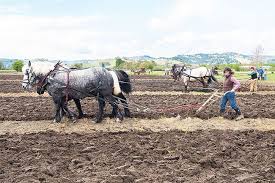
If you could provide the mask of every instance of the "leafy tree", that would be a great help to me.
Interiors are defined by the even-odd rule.
[[[147,69],[153,70],[156,65],[158,65],[153,61],[149,61],[151,62],[146,62],[145,67]]]
[[[240,71],[241,69],[239,64],[232,64],[232,68],[236,71]]]
[[[24,65],[23,61],[19,60],[17,60],[13,62],[12,67],[12,68],[18,72],[21,72],[22,70],[23,65]]]
[[[241,71],[242,69],[240,64],[223,64],[219,65],[215,65],[220,69],[222,70],[226,67],[229,67],[236,71]]]
[[[121,68],[125,62],[125,61],[118,57],[114,60],[116,60],[116,68]]]
[[[83,63],[77,63],[73,65],[74,68],[81,69],[83,68]]]
[[[4,70],[5,68],[3,63],[1,61],[0,63],[0,70]]]

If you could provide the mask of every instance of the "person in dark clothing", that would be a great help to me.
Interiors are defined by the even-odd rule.
[[[264,71],[262,67],[256,70],[258,74],[258,80],[263,80],[263,77]]]
[[[232,109],[235,110],[236,114],[237,115],[236,120],[240,120],[244,118],[244,117],[241,113],[240,109],[237,104],[236,99],[235,93],[240,87],[240,83],[234,76],[233,77],[234,73],[231,68],[226,67],[224,70],[224,76],[225,78],[223,86],[224,95],[223,96],[220,103],[220,114],[223,115],[224,115],[226,109],[226,105],[229,100]]]
[[[255,67],[251,67],[251,73],[249,74],[251,78],[250,79],[250,92],[257,92],[257,79],[258,81],[257,71]]]

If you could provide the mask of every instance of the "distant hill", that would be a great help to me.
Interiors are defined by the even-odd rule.
[[[161,60],[171,60],[183,62],[189,64],[212,64],[210,65],[219,64],[234,64],[236,63],[247,64],[251,63],[253,56],[251,55],[247,55],[231,52],[228,52],[224,53],[217,53],[209,54],[203,53],[187,55],[181,54],[183,55],[179,55],[172,57],[161,57],[157,58],[151,57],[147,55],[143,56],[128,57],[129,60],[143,61],[148,60],[158,61]],[[263,59],[265,63],[275,63],[275,56],[263,56]]]
[[[154,61],[158,64],[162,65],[175,63],[198,64],[208,64],[212,65],[219,64],[232,64],[236,63],[245,64],[250,64],[253,59],[253,55],[238,54],[240,53],[230,52],[226,52],[224,53],[213,53],[209,54],[205,53],[191,54],[183,54],[172,57],[160,57],[156,58],[148,55],[128,57],[122,57],[123,59],[131,61]],[[112,67],[115,65],[115,58],[112,58],[108,59],[86,60],[75,60],[69,61],[63,60],[62,62],[66,64],[71,65],[78,63],[83,63],[84,66],[87,67],[99,66]],[[6,68],[9,68],[16,59],[14,59],[0,58],[0,62],[2,62]],[[271,56],[265,55],[266,56],[262,56],[264,63],[275,63],[275,56]],[[48,59],[35,59],[38,60],[46,61]],[[55,62],[57,61],[52,61]]]

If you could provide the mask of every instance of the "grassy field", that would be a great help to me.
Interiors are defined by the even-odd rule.
[[[248,74],[250,72],[235,72],[235,77],[240,80],[248,80],[250,78]],[[275,73],[272,74],[270,71],[267,76],[268,80],[267,78],[267,81],[263,81],[266,82],[270,81],[275,82]],[[149,75],[164,75],[164,71],[154,71]],[[221,71],[219,71],[220,75],[217,76],[218,79],[222,79]]]
[[[250,72],[235,72],[235,77],[240,80],[247,80],[249,79],[249,75],[247,74]],[[17,72],[14,70],[0,70],[0,74],[21,74],[21,72]],[[269,72],[267,76],[268,77],[267,81],[263,81],[266,82],[275,82],[275,73],[273,73]],[[164,71],[152,71],[150,75],[155,75],[159,76],[164,75]],[[222,79],[221,71],[218,72],[221,74],[216,77],[220,80],[221,79]],[[133,73],[130,73],[130,75],[133,75]]]

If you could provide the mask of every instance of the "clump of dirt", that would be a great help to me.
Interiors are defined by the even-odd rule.
[[[213,130],[211,131],[204,131],[184,132],[174,131],[153,133],[151,132],[120,132],[81,134],[74,133],[70,134],[57,133],[49,131],[34,134],[12,135],[7,134],[0,136],[0,182],[6,183],[13,182],[126,182],[244,182],[271,182],[275,179],[274,168],[274,147],[275,131],[225,131]]]

